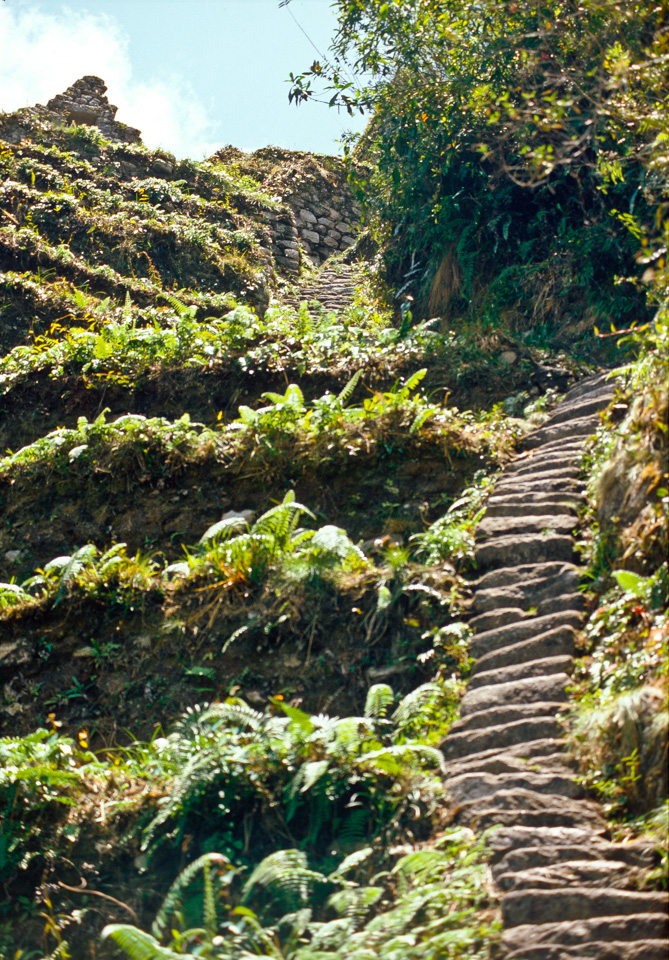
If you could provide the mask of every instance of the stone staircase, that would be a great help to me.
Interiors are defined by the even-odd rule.
[[[316,301],[325,312],[339,312],[352,304],[356,285],[359,279],[359,268],[355,265],[340,265],[335,269],[326,265],[314,278],[301,285],[293,292],[281,299],[283,303],[292,306],[296,309],[304,302],[311,303]]]
[[[614,389],[604,375],[581,382],[568,393],[547,422],[524,441],[522,451],[496,485],[476,534],[476,562],[481,575],[474,586],[471,653],[475,663],[461,707],[461,719],[454,724],[441,746],[448,765],[447,786],[460,822],[480,832],[493,828],[488,837],[493,881],[502,906],[502,955],[510,960],[668,960],[667,893],[639,891],[639,879],[654,862],[653,849],[640,843],[612,843],[599,805],[588,799],[575,777],[573,761],[567,751],[562,720],[575,650],[574,639],[584,619],[584,602],[579,590],[580,571],[575,564],[573,533],[584,494],[577,464],[585,442],[596,430],[599,411],[609,403]]]

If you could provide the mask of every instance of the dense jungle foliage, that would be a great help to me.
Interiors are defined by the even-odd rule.
[[[28,109],[0,116],[0,681],[0,959],[279,957],[284,960],[490,958],[500,927],[480,837],[454,823],[438,745],[455,718],[471,664],[468,648],[474,533],[492,484],[522,437],[542,420],[568,385],[594,369],[612,368],[618,391],[582,464],[589,500],[581,529],[588,615],[568,722],[583,781],[604,806],[619,837],[649,836],[659,846],[658,867],[643,878],[647,888],[667,884],[666,798],[668,542],[669,216],[668,28],[664,6],[626,0],[583,0],[579,3],[336,0],[339,24],[330,59],[293,78],[292,97],[299,101],[326,87],[333,102],[371,114],[347,174],[365,209],[364,235],[330,266],[354,286],[348,307],[332,312],[301,292],[317,275],[305,257],[298,277],[277,262],[268,224],[291,216],[281,185],[311,173],[310,158],[274,149],[247,156],[228,149],[201,163],[103,139],[97,130]],[[343,182],[348,169],[333,157],[316,159]]]

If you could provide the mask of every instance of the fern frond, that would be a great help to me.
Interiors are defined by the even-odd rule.
[[[422,368],[413,374],[406,382],[404,389],[410,394],[419,384],[423,380],[427,373],[427,368]]]
[[[429,682],[418,687],[402,699],[392,717],[393,722],[400,729],[421,718],[427,718],[431,709],[445,695],[442,689],[438,684]]]
[[[103,939],[110,938],[124,951],[129,960],[185,960],[183,953],[178,955],[172,951],[161,946],[153,936],[131,925],[112,924],[104,927],[101,935]]]
[[[218,853],[207,853],[197,859],[182,871],[171,886],[160,908],[152,926],[152,934],[157,938],[161,937],[168,922],[172,916],[182,905],[185,892],[201,868],[204,872],[205,886],[205,899],[204,903],[205,919],[205,925],[209,928],[207,918],[211,919],[211,913],[213,912],[213,925],[215,929],[215,908],[213,900],[213,888],[210,892],[211,896],[208,903],[207,890],[207,877],[211,887],[211,876],[209,869],[212,862],[230,869],[233,867],[227,857]]]
[[[306,855],[302,851],[290,849],[277,851],[264,859],[254,870],[242,889],[242,900],[245,901],[256,888],[261,887],[273,898],[278,898],[298,908],[305,906],[308,901],[310,891],[314,884],[327,882],[327,878],[321,874],[308,868]]]
[[[392,688],[386,684],[374,684],[369,690],[367,694],[364,712],[365,717],[377,719],[386,717],[389,708],[394,702],[394,694]]]
[[[349,382],[344,387],[338,395],[337,400],[342,406],[346,403],[353,393],[362,375],[362,367],[355,372],[355,373]]]

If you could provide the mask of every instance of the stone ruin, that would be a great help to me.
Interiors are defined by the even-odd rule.
[[[106,93],[107,87],[101,78],[88,75],[78,80],[65,91],[49,100],[46,106],[47,111],[61,115],[69,123],[79,125],[83,124],[97,127],[104,137],[112,141],[130,143],[139,143],[141,138],[140,131],[116,120],[117,107],[109,103]]]

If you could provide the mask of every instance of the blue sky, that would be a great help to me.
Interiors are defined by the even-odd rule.
[[[329,0],[294,0],[288,8],[279,8],[279,0],[61,0],[6,0],[0,4],[0,109],[7,111],[47,100],[86,73],[101,76],[107,84],[110,101],[119,107],[118,119],[140,128],[147,146],[163,146],[178,155],[198,159],[229,143],[246,151],[269,145],[331,153],[340,151],[336,142],[345,129],[362,129],[365,120],[338,113],[323,104],[288,105],[288,73],[302,71],[318,56],[314,46],[324,54],[337,25]]]

